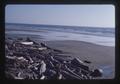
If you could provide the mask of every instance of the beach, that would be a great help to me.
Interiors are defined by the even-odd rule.
[[[82,61],[88,61],[91,63],[85,63],[85,65],[89,66],[89,68],[90,70],[101,69],[103,70],[103,76],[97,79],[113,79],[115,76],[115,49],[114,47],[106,46],[97,45],[92,43],[80,41],[69,40],[55,41],[42,41],[42,39],[36,39],[36,41],[34,42],[40,43],[38,44],[43,43],[44,43],[52,49],[56,49],[62,51],[68,56],[70,56],[71,59],[77,58],[81,60]],[[64,59],[62,60],[69,60],[65,57],[61,57],[59,57]],[[14,38],[10,37],[8,38],[12,38],[12,39]],[[35,38],[31,38],[29,39],[33,39]],[[14,39],[16,39],[15,37]]]
[[[92,29],[91,31],[85,28],[83,32],[79,27],[78,29],[80,30],[72,30],[72,28],[68,31],[69,30],[63,31],[65,29],[59,28],[49,28],[47,25],[47,28],[41,28],[43,27],[36,28],[36,26],[34,26],[34,30],[32,27],[30,31],[26,26],[24,27],[20,27],[22,26],[20,25],[16,27],[13,23],[12,27],[6,27],[6,38],[10,37],[15,39],[22,38],[31,37],[29,38],[39,43],[43,42],[44,43],[51,48],[57,49],[65,52],[71,56],[71,58],[75,58],[76,57],[83,61],[86,60],[92,62],[89,64],[86,63],[86,65],[90,66],[91,69],[95,69],[98,68],[103,70],[103,77],[100,79],[113,79],[115,76],[115,42],[114,33],[107,31],[106,32],[102,29],[103,30],[96,30],[95,32],[90,32],[95,29]],[[26,28],[25,32],[24,30],[25,28]],[[9,30],[12,29],[14,30]],[[105,33],[107,32],[107,34]],[[94,33],[94,36],[93,34]],[[112,35],[114,36],[111,36]]]
[[[103,46],[90,43],[86,42],[79,41],[65,40],[63,41],[48,41],[46,42],[48,46],[52,47],[53,48],[59,49],[63,51],[68,52],[73,58],[76,57],[82,60],[88,60],[92,62],[91,64],[87,64],[93,69],[94,68],[102,68],[106,75],[105,74],[103,78],[107,79],[111,79],[114,78],[115,70],[114,71],[115,65],[115,48],[113,47]]]

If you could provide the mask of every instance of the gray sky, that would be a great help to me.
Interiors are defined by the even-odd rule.
[[[44,24],[57,25],[61,25],[78,26],[84,26],[101,27],[115,27],[115,9],[113,5],[7,5],[5,11],[5,22],[14,23],[20,23],[37,24]]]

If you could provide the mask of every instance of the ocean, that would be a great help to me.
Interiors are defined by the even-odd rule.
[[[91,27],[84,27],[80,26],[82,27],[76,26],[68,26],[52,25],[43,25],[39,24],[41,25],[29,24],[20,24],[10,23],[6,23],[5,26],[5,35],[22,36],[22,35],[25,36],[35,36],[39,38],[40,37],[44,38],[41,40],[46,41],[65,40],[69,40],[82,41],[91,43],[99,45],[107,46],[111,46],[114,47],[115,45],[115,28],[107,28]]]

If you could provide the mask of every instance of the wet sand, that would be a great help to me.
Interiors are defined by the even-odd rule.
[[[115,71],[114,73],[115,69],[114,71],[115,65],[115,47],[111,47],[98,45],[90,43],[79,41],[65,40],[67,41],[48,41],[46,42],[48,46],[51,46],[49,47],[54,48],[62,50],[69,53],[72,57],[77,57],[81,59],[82,60],[87,60],[93,62],[90,64],[89,65],[92,69],[97,68],[102,68],[105,74],[106,74],[103,78],[111,79],[115,77],[114,76]]]

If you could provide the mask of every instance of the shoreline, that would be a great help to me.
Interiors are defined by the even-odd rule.
[[[76,33],[78,32],[69,31],[71,32],[56,31],[58,30],[52,31],[54,30],[50,31],[52,30],[36,29],[38,30],[34,29],[29,29],[27,32],[27,29],[22,29],[24,30],[19,29],[15,28],[17,29],[6,29],[6,34],[10,35],[11,34],[18,36],[24,36],[22,35],[28,36],[28,37],[32,35],[35,36],[39,37],[43,37],[42,41],[43,39],[43,41],[47,41],[62,40],[60,41],[65,40],[74,40],[88,42],[99,45],[108,46],[115,46],[115,41],[114,37],[110,36],[104,36],[104,33],[103,35],[99,35],[99,32],[97,36],[96,32],[95,34],[90,33],[90,34],[82,32]]]

